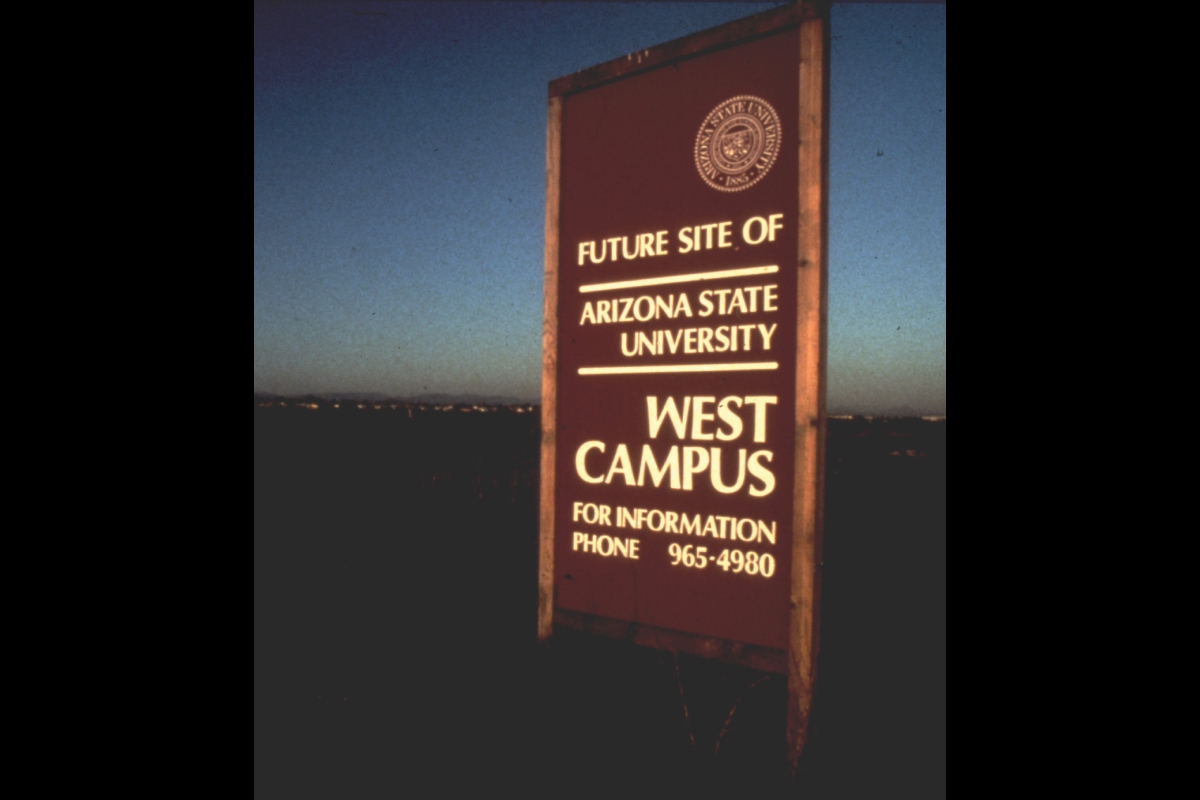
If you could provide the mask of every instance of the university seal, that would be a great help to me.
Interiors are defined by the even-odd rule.
[[[770,104],[758,97],[743,95],[726,100],[713,109],[700,127],[695,146],[695,163],[702,179],[710,186],[720,191],[739,191],[750,187],[763,178],[772,166],[778,154],[780,141],[780,125],[778,115]]]

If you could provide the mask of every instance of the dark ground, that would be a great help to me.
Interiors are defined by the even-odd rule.
[[[256,401],[254,427],[254,780],[256,797],[474,796],[502,792],[519,796],[612,795],[851,798],[933,798],[945,796],[946,685],[946,423],[915,420],[830,420],[821,651],[811,734],[797,782],[790,782],[784,758],[785,678],[748,669],[564,631],[548,647],[536,644],[538,413],[393,410],[259,408]]]

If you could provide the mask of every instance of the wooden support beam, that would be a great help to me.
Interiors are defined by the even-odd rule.
[[[538,640],[545,642],[552,635],[554,607],[554,527],[558,333],[558,276],[562,97],[552,97],[549,101],[547,129],[543,336],[542,345],[542,376],[539,553]]]
[[[788,756],[794,772],[807,739],[819,650],[826,423],[825,396],[826,342],[829,63],[828,58],[828,6],[822,3],[821,14],[806,15],[800,26],[799,101],[799,206],[798,287],[793,548],[788,664]]]

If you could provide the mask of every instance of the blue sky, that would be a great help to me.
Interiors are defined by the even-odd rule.
[[[772,3],[323,3],[256,3],[254,98],[254,389],[276,393],[349,392],[485,394],[537,400],[540,380],[546,90],[549,80],[619,56],[776,6]],[[828,401],[830,413],[939,414],[946,413],[945,4],[834,4],[832,11]]]

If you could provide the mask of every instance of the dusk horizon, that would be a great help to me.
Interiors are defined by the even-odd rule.
[[[540,399],[547,88],[549,81],[629,53],[759,12],[779,4],[411,3],[255,4],[254,390],[277,394],[373,392],[399,397],[429,392]],[[945,5],[836,4],[832,5],[827,406],[830,413],[946,414],[945,277]]]
[[[314,398],[331,403],[336,401],[347,400],[376,403],[454,403],[459,404],[482,403],[489,405],[526,406],[540,407],[542,398],[474,392],[453,393],[426,391],[397,394],[373,391],[336,391],[280,393],[255,389],[254,398],[269,398],[291,402]],[[844,419],[857,417],[870,418],[876,417],[889,418],[931,419],[946,420],[947,414],[916,410],[910,407],[896,406],[873,411],[857,411],[845,409],[827,409],[827,417]]]

